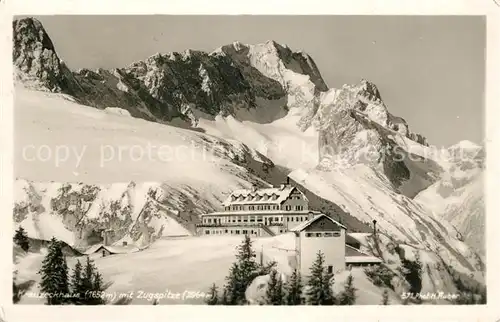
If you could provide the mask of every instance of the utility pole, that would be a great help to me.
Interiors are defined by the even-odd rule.
[[[261,245],[260,261],[260,265],[263,266],[263,245]]]

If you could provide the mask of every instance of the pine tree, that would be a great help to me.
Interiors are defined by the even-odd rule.
[[[104,290],[105,290],[104,287],[102,277],[101,275],[94,266],[95,271],[94,275],[93,284],[93,291],[97,293],[98,294],[103,294]],[[106,302],[105,297],[101,296],[97,296],[99,297],[96,297],[93,303],[95,305],[102,305],[106,304]]]
[[[345,284],[344,289],[340,297],[339,302],[340,305],[354,305],[356,300],[356,296],[355,293],[357,289],[354,287],[353,283],[353,279],[352,275],[349,275]]]
[[[226,278],[226,283],[224,293],[226,297],[225,302],[226,305],[238,305],[242,303],[245,298],[245,292],[246,290],[241,283],[240,271],[237,263],[233,263],[230,269],[229,274]]]
[[[271,270],[266,292],[266,300],[267,304],[272,305],[282,305],[284,301],[283,286],[282,280],[277,271],[275,269]]]
[[[16,230],[14,237],[14,243],[18,245],[22,249],[26,252],[29,250],[29,240],[26,232],[22,226],[18,226],[20,227]]]
[[[487,290],[485,289],[479,292],[480,297],[478,303],[479,304],[487,304]]]
[[[302,285],[300,273],[295,269],[292,274],[286,286],[286,294],[287,292],[286,300],[286,304],[289,305],[299,305],[304,304],[304,302],[302,296]]]
[[[78,259],[77,262],[74,267],[72,277],[71,275],[71,280],[70,284],[72,293],[74,295],[72,299],[72,303],[75,304],[84,304],[85,302],[83,297],[85,296],[83,287],[82,274],[82,267],[81,263]]]
[[[252,241],[248,235],[245,235],[243,242],[237,247],[236,262],[232,264],[229,273],[226,277],[226,283],[223,288],[223,294],[220,302],[224,305],[242,305],[247,304],[246,296],[245,294],[248,287],[257,276],[268,274],[276,264],[276,262],[272,262],[265,265],[256,262],[256,254],[252,247]]]
[[[220,300],[220,304],[223,305],[228,305],[228,300],[227,291],[228,290],[224,289]]]
[[[82,272],[81,277],[81,292],[83,293],[82,304],[91,305],[97,295],[97,294],[93,293],[93,282],[94,268],[92,263],[88,257],[87,257],[85,266]]]
[[[13,303],[15,304],[19,302],[21,298],[20,291],[18,287],[15,282],[14,280],[13,283]]]
[[[334,305],[336,301],[336,300],[333,294],[333,289],[332,289],[334,281],[334,275],[333,273],[329,273],[325,267],[323,275],[323,288],[324,300],[322,304],[320,305]]]
[[[408,283],[410,284],[409,293],[416,294],[420,292],[422,288],[422,264],[420,260],[419,252],[415,252],[415,261],[404,259],[401,262],[401,266],[400,270]]]
[[[252,248],[252,242],[249,236],[245,235],[244,239],[241,245],[239,245],[237,249],[238,251],[236,258],[238,262],[240,276],[241,280],[241,284],[245,286],[245,288],[249,285],[258,274],[259,266],[255,259],[256,255],[255,251]]]
[[[389,294],[387,289],[384,289],[384,291],[382,295],[382,305],[388,305],[389,303]]]
[[[242,305],[247,304],[245,293],[247,288],[254,278],[261,274],[264,268],[255,261],[256,254],[252,248],[252,242],[249,236],[245,235],[243,242],[237,247],[236,261],[230,269],[229,275],[226,278],[227,283],[225,287],[228,305]]]
[[[474,297],[473,299],[473,294],[469,292],[459,292],[458,296],[459,295],[454,304],[461,305],[468,305],[475,304]]]
[[[80,291],[83,295],[81,304],[90,305],[100,305],[105,304],[105,298],[101,295],[103,295],[104,288],[103,284],[102,277],[96,268],[92,260],[87,257],[86,264],[82,273],[81,274],[81,289]]]
[[[54,238],[52,238],[49,245],[47,254],[42,262],[42,266],[39,272],[41,276],[40,288],[43,293],[47,294],[46,300],[48,305],[58,305],[68,303],[69,288],[68,277],[68,269],[65,257],[62,251],[61,243]]]
[[[219,301],[218,294],[218,289],[215,283],[214,282],[209,291],[209,297],[206,302],[209,305],[217,305]]]
[[[17,271],[16,269],[13,273],[13,303],[15,304],[19,302],[21,298],[20,290],[17,284],[16,285],[17,277]]]
[[[324,266],[324,259],[323,255],[320,250],[317,255],[317,258],[310,269],[311,271],[311,275],[309,280],[307,284],[308,285],[307,296],[307,300],[308,304],[313,305],[332,305],[335,303],[335,299],[333,295],[332,287],[333,283],[333,273],[328,273]]]

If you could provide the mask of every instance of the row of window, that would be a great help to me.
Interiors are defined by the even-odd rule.
[[[214,235],[231,234],[235,234],[237,235],[242,234],[244,235],[249,234],[254,235],[258,235],[258,230],[253,230],[237,229],[231,230],[233,229],[226,229],[224,230],[220,229],[218,230],[205,230],[205,235],[210,235],[210,234]],[[280,228],[279,233],[283,233],[285,229],[281,229]]]
[[[340,231],[336,231],[334,232],[322,232],[308,233],[307,232],[305,236],[308,237],[340,237],[341,235]]]
[[[247,210],[278,210],[280,209],[279,205],[249,205]],[[233,205],[232,207],[230,206],[226,206],[225,209],[227,211],[233,210],[234,211],[241,211],[245,210],[245,206],[243,205]],[[302,205],[297,205],[293,208],[297,211],[301,211],[304,210],[304,206]],[[285,208],[286,211],[290,211],[292,210],[292,206],[290,205],[286,205]]]
[[[285,217],[287,222],[302,222],[307,220],[307,216],[287,216],[283,217],[270,217],[266,218],[267,223],[276,222],[283,222]],[[252,216],[243,217],[239,217],[232,217],[227,219],[224,223],[228,223],[255,222],[262,223],[264,218],[258,217],[256,218]],[[208,224],[217,223],[222,224],[221,218],[204,218],[203,222]]]
[[[229,234],[234,234],[239,235],[240,233],[244,235],[249,234],[253,235],[257,235],[258,234],[258,230],[249,230],[241,229],[243,230],[237,229],[233,230],[231,229],[221,229],[217,230],[205,230],[205,234],[207,235],[214,234],[212,235]],[[310,238],[313,237],[340,237],[342,233],[338,232],[317,232],[313,233],[306,233],[306,237]],[[279,231],[280,233],[285,232],[283,231],[285,230],[281,229]]]
[[[304,206],[300,205],[296,205],[295,208],[296,211],[300,211],[304,210]],[[292,210],[292,206],[290,205],[286,205],[285,208],[285,210],[289,211]]]
[[[255,205],[250,205],[249,208],[249,210],[279,210],[279,206],[277,205],[261,205],[253,206]]]
[[[241,234],[248,234],[257,235],[258,231],[256,230],[238,230],[240,229],[234,230],[230,230],[226,229],[224,230],[212,230],[214,231],[209,230],[205,230],[205,234],[207,235],[214,234],[212,235],[229,234],[227,233],[234,234],[232,233],[239,235],[241,231]]]

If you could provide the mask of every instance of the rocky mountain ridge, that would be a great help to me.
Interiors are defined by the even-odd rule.
[[[167,122],[179,118],[189,126],[196,127],[199,117],[213,117],[217,115],[235,115],[239,109],[253,109],[267,116],[253,121],[270,122],[280,117],[289,109],[300,108],[307,112],[298,124],[304,130],[311,126],[310,120],[314,115],[318,121],[321,115],[316,115],[320,106],[332,105],[330,98],[339,90],[328,88],[311,56],[303,52],[294,52],[287,46],[271,41],[255,45],[248,45],[237,42],[220,47],[211,53],[189,50],[179,53],[157,54],[129,66],[112,70],[99,69],[95,71],[84,69],[71,72],[58,55],[52,41],[40,22],[32,17],[13,21],[14,42],[13,57],[17,78],[25,85],[37,89],[71,95],[80,103],[100,108],[120,107],[128,110],[132,116],[159,122]],[[377,88],[373,83],[363,80],[360,84],[344,87],[340,92],[349,91],[350,100],[360,109],[386,109]],[[405,120],[386,114],[383,124],[394,128],[420,143],[426,143],[424,138],[409,131]],[[282,113],[269,116],[265,106],[268,101],[280,102]]]

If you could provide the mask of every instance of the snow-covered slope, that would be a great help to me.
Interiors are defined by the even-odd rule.
[[[112,227],[115,232],[114,241],[130,238],[140,244],[146,244],[162,235],[186,233],[184,226],[197,222],[197,215],[203,212],[219,209],[221,201],[228,192],[241,187],[249,187],[253,184],[266,185],[258,176],[273,176],[273,163],[257,152],[238,142],[228,141],[201,133],[106,112],[72,102],[57,94],[39,92],[18,88],[16,92],[15,169],[16,179],[14,220],[27,229],[30,237],[48,239],[54,236],[74,246],[85,245],[90,235],[98,235],[99,229]]]
[[[422,139],[410,132],[407,124],[389,113],[376,87],[371,83],[364,81],[359,86],[347,86],[337,91],[328,104],[322,104],[309,124],[319,131],[319,164],[314,167],[295,169],[289,176],[299,185],[324,199],[339,205],[346,212],[369,225],[376,219],[378,229],[398,242],[433,253],[435,258],[442,258],[457,270],[467,274],[474,271],[482,271],[484,267],[481,257],[476,254],[476,250],[463,242],[458,230],[464,221],[470,223],[469,211],[481,216],[484,206],[479,198],[466,198],[466,194],[457,189],[475,175],[483,171],[480,150],[470,144],[460,144],[447,150],[441,150],[430,146]],[[452,218],[451,212],[457,211],[450,206],[442,211],[435,209],[435,187],[445,181],[454,182],[452,191],[459,195],[454,204],[461,209],[460,219]],[[483,196],[480,189],[475,191],[474,197]],[[427,192],[429,196],[427,200],[420,198]],[[455,220],[455,225],[447,220]]]
[[[485,221],[484,178],[484,165],[485,157],[483,148],[475,144],[468,141],[463,141],[443,151],[447,158],[448,169],[437,182],[418,194],[414,199],[424,204],[437,215],[449,222],[456,228],[459,233],[459,238],[478,251],[481,255],[485,256]]]

